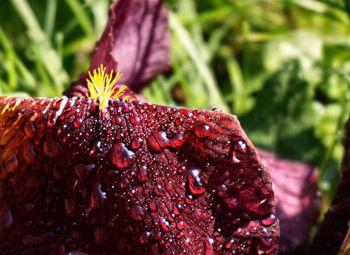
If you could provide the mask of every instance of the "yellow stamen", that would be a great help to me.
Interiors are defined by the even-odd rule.
[[[93,99],[99,99],[99,106],[100,110],[104,110],[108,104],[109,98],[122,98],[124,91],[128,86],[122,85],[116,92],[115,90],[116,84],[118,80],[122,77],[122,73],[114,73],[113,70],[108,74],[105,67],[101,64],[101,65],[98,69],[94,69],[92,74],[90,71],[88,72],[90,79],[87,79],[87,85],[89,90],[89,94],[87,96]]]

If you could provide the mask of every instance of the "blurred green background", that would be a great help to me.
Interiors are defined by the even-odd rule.
[[[243,1],[229,0],[168,0],[172,41],[172,72],[158,77],[143,93],[150,102],[199,108],[209,108],[217,107],[237,115],[247,133],[256,145],[274,152],[281,157],[306,161],[318,166],[320,173],[319,185],[323,193],[325,209],[336,187],[342,155],[341,142],[344,124],[349,115],[350,69],[350,32],[349,28],[350,0],[247,0]],[[83,72],[87,70],[92,50],[103,29],[107,18],[110,0],[29,0],[0,1],[0,89],[0,93],[5,95],[60,96],[63,90]]]

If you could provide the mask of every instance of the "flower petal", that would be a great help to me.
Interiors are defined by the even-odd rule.
[[[104,254],[230,254],[234,251],[238,254],[276,254],[278,249],[279,223],[275,215],[273,194],[270,179],[261,163],[257,152],[242,130],[235,116],[214,111],[193,110],[112,99],[104,111],[100,111],[96,100],[85,98],[63,98],[58,99],[0,98],[0,224],[0,250],[7,254],[65,254],[73,253]]]
[[[259,149],[259,153],[265,166],[271,177],[276,200],[276,209],[277,215],[280,220],[281,232],[280,253],[286,253],[292,251],[308,242],[312,225],[316,222],[319,212],[321,203],[317,186],[317,172],[315,168],[303,162],[293,161],[281,159],[269,152]]]
[[[128,85],[132,90],[137,91],[144,85],[160,73],[169,70],[169,47],[168,16],[167,11],[161,0],[121,0],[112,6],[110,16],[104,32],[100,40],[97,45],[91,61],[90,70],[96,68],[102,63],[111,69],[115,69],[124,74],[122,82]]]

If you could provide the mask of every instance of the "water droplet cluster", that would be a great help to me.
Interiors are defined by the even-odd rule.
[[[60,254],[276,254],[278,246],[278,221],[274,213],[271,184],[250,142],[240,130],[237,120],[232,116],[216,111],[204,111],[175,108],[118,100],[110,100],[104,111],[100,111],[97,100],[85,98],[26,99],[0,98],[0,250],[42,254],[54,252]]]

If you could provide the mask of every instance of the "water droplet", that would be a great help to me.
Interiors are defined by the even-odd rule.
[[[149,208],[151,212],[155,212],[157,209],[157,207],[155,201],[151,200],[153,201],[150,201],[148,205],[149,205]]]
[[[185,226],[184,222],[183,221],[179,221],[176,226],[178,230],[183,230]]]
[[[140,125],[140,118],[134,115],[133,114],[130,118],[130,122],[134,125]]]
[[[262,225],[267,226],[269,226],[273,224],[277,221],[277,218],[275,214],[273,213],[270,214],[265,218],[261,220]]]
[[[143,232],[140,236],[140,243],[143,244],[148,243],[150,241],[152,234],[152,232],[148,231]]]
[[[145,215],[144,211],[142,207],[138,205],[132,207],[130,212],[131,218],[135,220],[136,221],[142,221],[144,219]]]
[[[237,163],[241,162],[240,161],[248,158],[247,150],[247,146],[245,142],[241,140],[236,141],[234,144],[232,155],[232,160]]]
[[[185,172],[186,171],[186,167],[182,165],[183,166],[180,166],[177,170],[178,173],[181,174]]]
[[[158,196],[163,196],[165,195],[164,190],[162,186],[163,185],[158,184],[156,185],[155,185],[154,189],[154,193]]]
[[[235,147],[235,150],[239,151],[243,153],[246,153],[247,151],[247,147],[245,142],[241,140],[238,140]]]
[[[172,211],[175,216],[179,216],[180,214],[179,209],[177,205],[173,205],[173,210]],[[181,208],[181,205],[178,206]]]
[[[161,217],[159,221],[161,229],[165,231],[166,232],[170,231],[169,230],[170,223],[169,222],[166,218]]]
[[[219,108],[215,107],[211,110],[214,112],[221,112],[223,111]]]
[[[147,140],[149,146],[151,150],[157,153],[159,153],[163,151],[163,149],[168,147],[176,149],[180,148],[184,141],[184,138],[179,134],[172,138],[168,138],[166,132],[162,131],[161,131],[157,133],[149,136]]]
[[[175,125],[178,126],[182,124],[183,123],[183,119],[179,117],[178,116],[175,120]]]
[[[143,143],[143,139],[140,137],[136,137],[132,140],[131,144],[131,148],[135,150],[139,149],[141,146],[142,141]]]
[[[193,196],[191,195],[186,195],[185,200],[186,204],[190,205],[193,204]]]
[[[73,122],[73,126],[76,128],[80,127],[83,122],[83,119],[81,118],[76,118]]]
[[[135,155],[132,151],[127,149],[125,145],[122,143],[116,143],[118,144],[114,144],[111,154],[111,158],[112,162],[116,167],[120,169],[124,169],[130,167],[135,161]]]
[[[188,175],[188,184],[189,192],[194,195],[199,195],[204,193],[205,191],[204,187],[203,187],[199,176],[200,174],[200,170],[198,169],[193,169],[190,171],[190,175]]]
[[[218,186],[216,190],[217,194],[221,197],[227,197],[228,194],[227,193],[228,189],[226,185],[224,184],[222,184]]]
[[[214,255],[213,246],[214,240],[211,238],[207,238],[205,241],[205,251],[204,255]]]
[[[102,191],[101,187],[101,183],[95,183],[93,186],[93,188],[90,201],[90,206],[94,208],[96,208],[101,207],[106,199],[106,193]]]
[[[234,239],[229,240],[225,245],[226,250],[227,249],[231,249],[233,242],[234,244]]]
[[[209,125],[205,124],[201,124],[195,127],[195,134],[199,137],[201,138],[208,137],[211,133]]]

